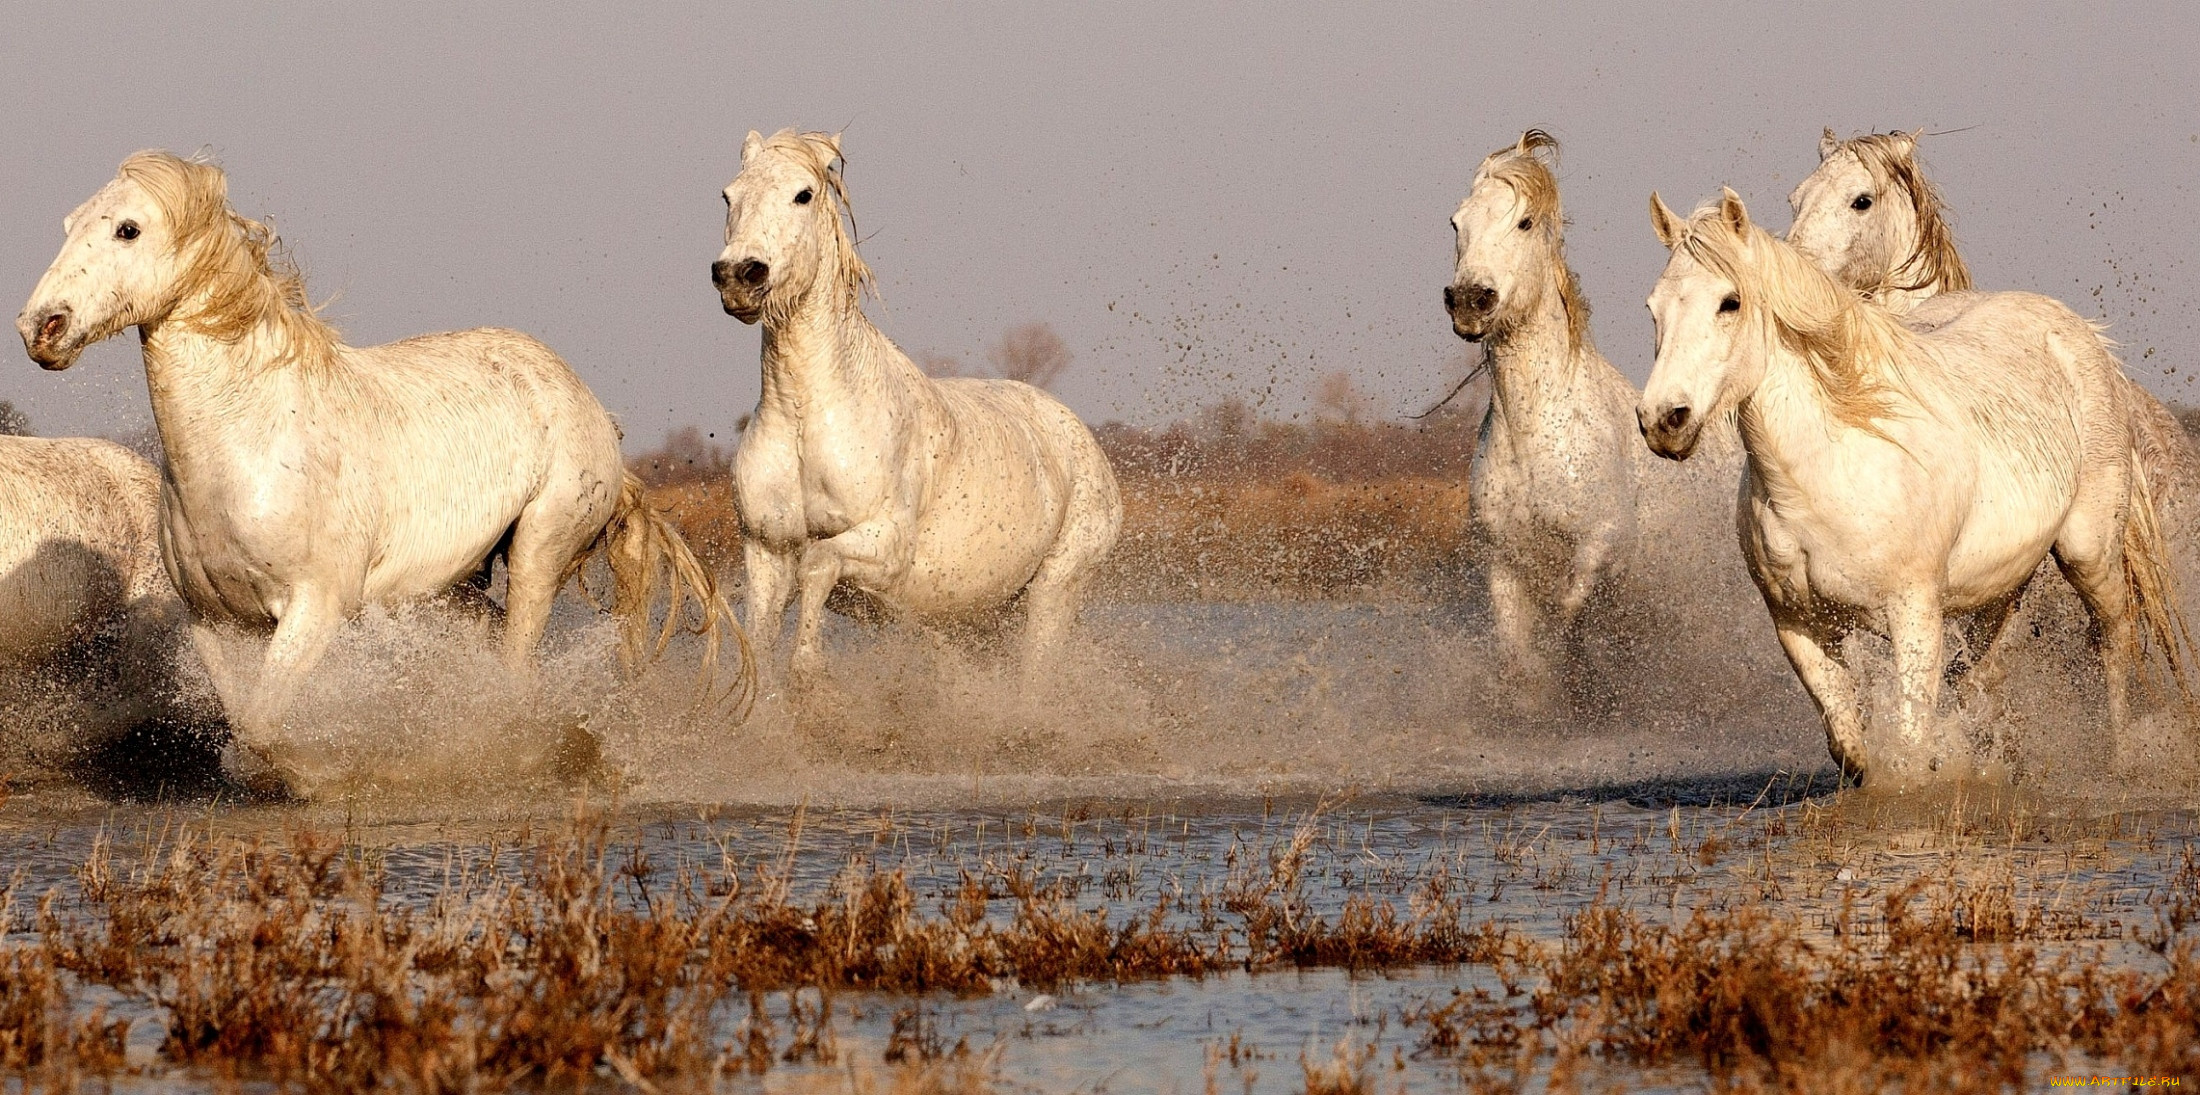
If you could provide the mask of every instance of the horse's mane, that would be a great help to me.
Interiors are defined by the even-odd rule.
[[[1919,236],[1915,248],[1873,290],[1922,290],[1937,283],[1942,291],[1967,291],[1974,287],[1969,270],[1958,252],[1938,187],[1924,176],[1916,154],[1916,133],[1871,133],[1839,142],[1834,150],[1853,153],[1881,188],[1898,187],[1910,198]]]
[[[856,302],[866,287],[876,294],[875,280],[867,265],[857,252],[853,213],[842,171],[845,162],[837,134],[815,131],[803,132],[787,127],[765,139],[763,150],[783,152],[810,170],[831,202],[834,214],[832,221],[836,252],[843,283],[841,288],[851,304]]]
[[[1746,219],[1738,227],[1718,203],[1710,203],[1691,214],[1679,244],[1696,260],[1736,285],[1744,311],[1761,310],[1769,337],[1777,337],[1803,357],[1837,421],[1885,437],[1875,422],[1892,412],[1891,392],[1909,390],[1899,366],[1914,341],[1909,331],[1883,309],[1823,272],[1799,252]]]
[[[178,301],[199,298],[199,311],[183,320],[192,330],[232,342],[267,322],[283,332],[289,360],[326,359],[338,343],[337,331],[319,317],[306,298],[303,276],[271,228],[235,213],[227,203],[225,172],[215,163],[156,150],[136,153],[120,164],[119,175],[139,185],[161,209],[175,234],[175,250],[188,263],[178,285]]]
[[[1558,184],[1551,166],[1559,151],[1559,142],[1546,131],[1531,128],[1514,144],[1505,146],[1487,156],[1478,169],[1474,181],[1476,185],[1486,179],[1507,184],[1518,194],[1539,226],[1548,226],[1554,270],[1550,271],[1567,317],[1569,343],[1578,349],[1589,346],[1590,308],[1577,277],[1564,255],[1562,227],[1563,217]]]

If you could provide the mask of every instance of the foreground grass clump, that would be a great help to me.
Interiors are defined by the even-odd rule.
[[[1886,895],[1876,917],[1863,917],[1845,900],[1828,932],[1811,932],[1762,903],[1696,911],[1676,923],[1662,923],[1634,911],[1593,905],[1570,918],[1563,942],[1502,966],[1503,992],[1462,992],[1406,1014],[1428,1055],[1454,1058],[1479,1090],[1517,1090],[1544,1068],[1553,1090],[1577,1090],[1596,1065],[1696,1066],[1722,1091],[2015,1091],[2028,1089],[2044,1058],[2063,1063],[2115,1062],[2122,1071],[2177,1078],[2200,1072],[2200,939],[2156,937],[2166,971],[2104,971],[2095,947],[2053,948],[2014,918],[1982,932],[1976,913],[1982,895],[1915,881]]]

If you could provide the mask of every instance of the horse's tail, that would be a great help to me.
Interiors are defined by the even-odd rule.
[[[2162,521],[2145,455],[2134,445],[2131,467],[2131,490],[2123,534],[2123,566],[2130,602],[2140,615],[2142,646],[2151,645],[2161,651],[2175,686],[2190,713],[2200,717],[2200,698],[2192,687],[2190,657],[2194,641],[2178,598],[2170,545],[2162,530]]]
[[[630,670],[663,653],[674,635],[683,631],[700,636],[704,644],[702,672],[707,692],[716,695],[719,657],[724,636],[731,634],[740,655],[739,672],[724,698],[732,700],[744,718],[754,694],[755,672],[748,639],[709,569],[703,565],[665,514],[647,500],[645,485],[631,472],[625,474],[614,514],[596,543],[609,565],[613,580],[612,613],[620,620],[623,658]],[[661,573],[666,580],[667,609],[664,621],[652,637],[652,609]],[[687,607],[690,599],[696,604],[693,619]]]

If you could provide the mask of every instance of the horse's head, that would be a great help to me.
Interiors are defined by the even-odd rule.
[[[1568,278],[1562,252],[1562,217],[1556,180],[1542,153],[1557,151],[1557,142],[1542,130],[1530,130],[1516,142],[1488,156],[1477,171],[1469,193],[1450,219],[1456,233],[1456,264],[1454,276],[1441,293],[1456,334],[1469,341],[1500,338],[1540,308],[1547,292],[1567,292]]]
[[[1819,166],[1788,197],[1796,215],[1785,238],[1829,275],[1859,291],[1969,288],[1969,274],[1956,251],[1936,189],[1923,177],[1916,154],[1917,134],[1897,132],[1868,135],[1841,141],[1828,128],[1821,137]]]
[[[125,161],[119,174],[63,220],[65,243],[18,316],[18,328],[30,358],[49,370],[67,369],[88,347],[133,325],[159,322],[175,309],[207,227],[206,202],[215,210],[227,209],[225,184],[219,167],[148,151]]]
[[[1726,189],[1720,202],[1684,221],[1653,194],[1650,213],[1657,236],[1671,251],[1669,262],[1648,299],[1656,334],[1655,364],[1638,407],[1638,424],[1648,446],[1660,456],[1682,461],[1692,453],[1706,424],[1726,412],[1755,389],[1766,369],[1767,348],[1759,305],[1749,300],[1737,269],[1762,234],[1753,228],[1739,196]]]
[[[840,279],[851,296],[868,277],[842,219],[847,201],[840,171],[841,154],[837,135],[786,130],[767,139],[752,130],[743,145],[741,170],[723,192],[727,208],[726,247],[710,269],[725,311],[746,323],[755,323],[769,312],[785,316],[823,282]]]

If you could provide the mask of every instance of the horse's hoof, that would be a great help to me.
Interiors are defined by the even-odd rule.
[[[235,785],[241,789],[250,801],[265,803],[283,803],[299,801],[297,774],[287,766],[272,758],[266,750],[233,742],[223,750],[222,767]]]

